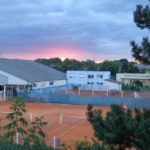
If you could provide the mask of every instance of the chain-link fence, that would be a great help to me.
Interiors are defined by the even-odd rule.
[[[91,104],[95,106],[109,106],[113,104],[123,105],[124,101],[126,103],[129,108],[150,108],[150,98],[131,98],[123,97],[107,96],[101,96],[83,95],[67,94],[56,93],[48,92],[40,93],[36,93],[30,92],[32,93],[20,93],[17,95],[21,97],[28,102],[41,102],[50,103],[65,104],[82,105],[86,105]]]

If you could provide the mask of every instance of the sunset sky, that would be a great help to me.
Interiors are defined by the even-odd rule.
[[[98,61],[102,61],[106,59],[114,60],[115,59],[127,58],[132,61],[130,42],[132,40],[139,42],[143,36],[148,36],[148,32],[139,30],[133,22],[133,13],[138,3],[146,4],[147,0],[0,0],[0,56],[3,57],[12,58],[29,59],[44,58],[59,57],[63,59],[68,58],[72,58],[82,60],[90,59]]]

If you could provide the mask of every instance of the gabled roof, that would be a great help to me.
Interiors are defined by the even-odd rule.
[[[57,70],[46,66],[36,62],[29,60],[11,59],[0,59],[0,70],[4,71],[17,77],[27,81],[30,82],[50,81],[57,80],[65,80],[66,78],[66,77],[65,73],[63,73]]]

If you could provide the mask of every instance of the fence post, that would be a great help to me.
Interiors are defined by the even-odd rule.
[[[78,89],[78,95],[82,94],[80,92],[80,86]]]
[[[134,94],[134,98],[137,98],[137,94],[135,90]]]
[[[6,99],[6,85],[4,85],[4,89],[3,98],[5,102]]]
[[[16,144],[19,144],[19,133],[17,131],[16,136]]]
[[[54,145],[53,146],[55,150],[56,148],[56,136],[54,136]]]
[[[121,98],[123,98],[123,91],[121,89]]]
[[[106,92],[107,96],[109,96],[109,93],[108,88]]]
[[[53,148],[56,150],[57,149],[58,150],[61,144],[60,138],[55,136],[54,137],[54,141],[53,145],[54,143]]]
[[[66,88],[66,95],[68,95],[68,85]]]
[[[94,89],[92,89],[92,96],[94,96]]]

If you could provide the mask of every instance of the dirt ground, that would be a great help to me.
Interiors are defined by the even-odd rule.
[[[93,131],[91,126],[87,120],[86,119],[86,106],[68,105],[61,105],[38,103],[27,103],[26,105],[27,111],[32,113],[33,114],[33,118],[35,117],[44,116],[44,121],[46,121],[48,122],[48,126],[44,128],[44,130],[46,133],[47,134],[46,141],[49,145],[53,145],[54,140],[54,136],[58,137],[60,138],[62,143],[64,143],[68,145],[72,145],[76,142],[74,141],[83,140],[86,138],[90,140],[93,136]],[[5,103],[0,103],[0,117],[5,112],[9,112],[10,102],[3,102]],[[97,107],[95,108],[100,108],[104,111],[103,112],[104,117],[106,114],[110,109],[109,107]],[[60,124],[60,115],[62,114],[67,115],[69,116],[63,116],[62,119],[62,124]],[[72,116],[77,116],[75,117],[71,117]],[[28,115],[28,119],[30,118]],[[6,120],[3,121],[6,122]],[[78,117],[80,118],[75,118]]]

